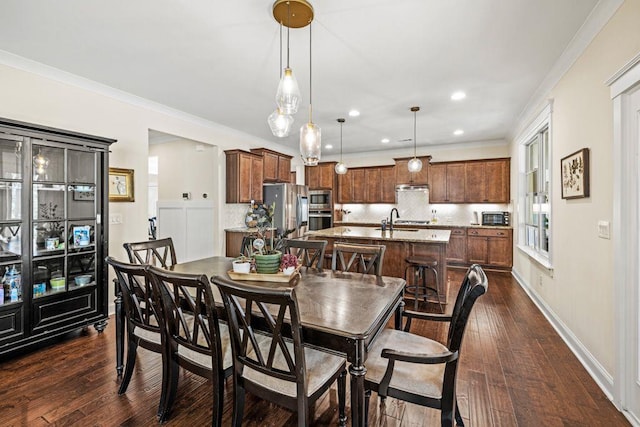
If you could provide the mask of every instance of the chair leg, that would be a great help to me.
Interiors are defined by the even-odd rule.
[[[212,389],[213,393],[213,404],[212,425],[218,427],[222,425],[222,417],[224,398],[224,371],[223,371],[216,374],[214,370],[213,380],[212,381],[213,385]]]
[[[237,381],[234,373],[234,399],[233,422],[234,427],[242,427],[242,422],[244,409],[245,397],[245,390],[239,381]]]
[[[346,415],[345,411],[346,401],[346,370],[343,370],[338,378],[338,388],[339,410],[339,426],[346,426]]]
[[[161,390],[161,394],[157,414],[158,419],[161,419],[166,411],[165,406],[167,398],[167,392],[169,388],[170,377],[171,363],[168,355],[166,350],[163,350],[162,357],[162,369]]]
[[[167,383],[167,390],[164,394],[165,396],[165,400],[162,404],[163,408],[163,413],[159,417],[159,421],[162,423],[168,419],[174,402],[177,390],[178,383],[179,373],[180,368],[176,361],[172,358],[170,358],[169,362],[169,373]]]
[[[364,423],[365,427],[369,426],[368,425],[369,405],[370,404],[371,390],[365,390],[365,406]]]
[[[127,359],[126,363],[125,370],[122,380],[118,393],[120,395],[126,392],[127,389],[132,376],[135,365],[137,349],[138,346],[135,340],[129,339],[127,347]]]

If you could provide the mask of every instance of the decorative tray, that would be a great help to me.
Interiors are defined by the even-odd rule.
[[[230,270],[227,272],[229,277],[233,280],[265,281],[274,282],[290,282],[299,272],[301,265],[299,265],[292,273],[288,275],[281,272],[271,274],[259,273],[241,273]]]

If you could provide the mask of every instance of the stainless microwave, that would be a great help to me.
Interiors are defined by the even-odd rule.
[[[482,212],[482,225],[487,226],[510,226],[510,213],[505,211],[491,211],[489,212]]]
[[[312,210],[332,210],[332,190],[309,190],[309,208]]]

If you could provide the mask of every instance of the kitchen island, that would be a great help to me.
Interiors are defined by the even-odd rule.
[[[446,305],[447,289],[447,277],[446,254],[451,232],[447,230],[433,229],[409,229],[405,228],[383,231],[378,227],[341,226],[305,233],[311,239],[328,241],[326,253],[331,255],[334,242],[343,242],[374,244],[381,244],[386,246],[383,265],[383,276],[404,277],[406,265],[405,259],[410,256],[423,256],[435,259],[438,263],[437,269],[438,273],[438,291],[441,303]],[[428,279],[433,280],[431,274]]]

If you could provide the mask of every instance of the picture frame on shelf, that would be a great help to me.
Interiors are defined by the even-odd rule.
[[[90,244],[90,238],[91,226],[87,225],[83,226],[73,226],[73,244],[78,247],[87,246]]]
[[[109,202],[134,202],[134,169],[113,168],[109,168],[109,178],[108,180]]]
[[[589,197],[589,148],[583,148],[561,159],[561,195],[562,199],[572,199]]]
[[[73,187],[73,197],[72,197],[74,201],[95,201],[95,189],[91,186],[86,186],[78,185]]]

